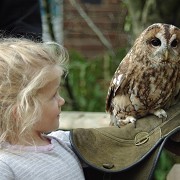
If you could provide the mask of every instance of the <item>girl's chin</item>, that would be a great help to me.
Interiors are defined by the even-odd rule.
[[[59,119],[60,118],[57,119],[56,128],[59,128],[59,123],[60,125]]]

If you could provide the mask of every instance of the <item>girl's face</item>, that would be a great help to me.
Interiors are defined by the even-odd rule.
[[[65,102],[64,100],[59,94],[60,78],[56,78],[58,79],[53,80],[49,83],[43,88],[39,91],[39,96],[42,106],[42,115],[41,119],[35,126],[35,131],[40,132],[38,133],[49,132],[55,130],[59,127],[59,120],[61,111],[61,107]]]

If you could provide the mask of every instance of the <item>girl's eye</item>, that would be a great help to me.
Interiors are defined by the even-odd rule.
[[[54,95],[53,97],[55,97],[59,95],[59,94],[58,90]]]
[[[60,89],[60,85],[57,90],[53,96],[53,98],[59,96]]]

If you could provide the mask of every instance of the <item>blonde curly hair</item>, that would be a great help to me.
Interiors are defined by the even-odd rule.
[[[55,74],[56,78],[61,77],[63,73],[66,68],[66,63],[68,59],[68,55],[65,49],[59,45],[55,43],[46,43],[34,42],[29,40],[23,39],[10,38],[8,39],[0,39],[0,143],[7,141],[11,143],[14,142],[18,142],[26,134],[30,133],[33,126],[39,119],[41,115],[41,104],[37,97],[38,91],[44,87],[51,80],[49,74],[52,73],[53,68],[58,69],[59,74]]]

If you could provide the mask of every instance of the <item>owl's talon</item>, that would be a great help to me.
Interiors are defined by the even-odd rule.
[[[132,124],[134,124],[134,128],[136,128],[136,121]]]
[[[117,122],[117,127],[121,128],[120,124],[120,120],[118,124]]]
[[[128,119],[130,123],[135,123],[136,121],[136,120],[133,116],[129,116],[125,119]]]
[[[153,112],[153,114],[159,118],[163,120],[162,121],[165,119],[167,119],[167,114],[163,109],[159,109]]]
[[[116,126],[118,126],[120,129],[120,127],[128,124],[129,123],[133,123],[134,125],[136,121],[136,119],[132,116],[128,116],[124,119],[116,120],[116,124],[115,122]],[[135,125],[135,126],[136,126],[137,125]]]
[[[134,124],[134,128],[136,128],[136,119],[134,117],[130,116],[128,116],[129,122],[133,124]]]

